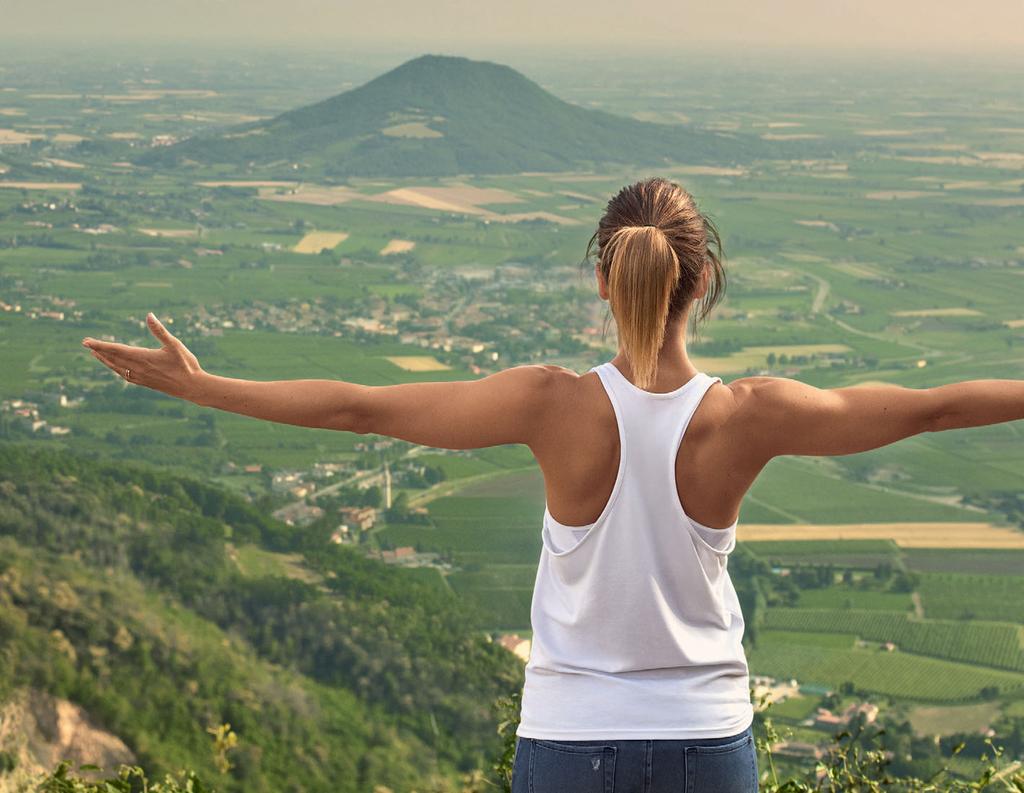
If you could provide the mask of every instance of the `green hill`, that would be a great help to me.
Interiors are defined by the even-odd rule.
[[[354,549],[310,543],[302,552],[306,566],[303,577],[258,573],[236,563],[238,547],[261,547],[264,554],[279,553],[290,529],[264,517],[240,497],[204,483],[146,467],[100,461],[55,450],[0,444],[0,705],[25,688],[64,698],[84,708],[95,725],[120,738],[148,771],[158,772],[185,765],[215,775],[206,727],[229,722],[241,741],[231,755],[236,768],[216,781],[220,791],[366,791],[380,785],[404,791],[429,782],[433,791],[458,791],[461,774],[487,765],[502,749],[492,703],[522,686],[522,664],[478,631],[479,613],[444,586],[363,556]],[[0,756],[11,751],[0,735]]]
[[[229,164],[268,168],[295,174],[294,164],[332,176],[397,176],[434,177],[450,175],[564,170],[611,162],[656,166],[679,162],[733,162],[737,157],[784,156],[785,145],[745,135],[708,131],[685,125],[644,122],[564,102],[507,65],[452,56],[424,55],[409,61],[355,89],[268,120],[239,125],[146,152],[139,161],[148,165]]]

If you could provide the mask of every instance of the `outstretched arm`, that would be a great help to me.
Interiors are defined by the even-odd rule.
[[[920,433],[995,424],[1024,418],[1024,381],[991,379],[958,382],[925,389],[916,389],[893,385],[866,385],[823,390],[789,378],[749,377],[730,382],[736,404],[731,423],[746,441],[750,453],[765,461],[779,455],[845,455],[871,450]]]
[[[382,386],[370,386],[334,380],[294,380],[263,382],[233,379],[203,373],[197,380],[192,400],[199,404],[278,422],[360,433],[377,433],[437,448],[464,449],[516,443],[531,445],[539,429],[538,420],[542,414],[549,375],[546,366],[525,365],[495,373],[475,381],[421,382]]]
[[[326,379],[255,381],[218,376],[205,372],[191,352],[150,313],[146,323],[161,345],[159,351],[87,338],[82,341],[100,361],[124,378],[130,369],[128,381],[202,405],[270,421],[301,426],[387,435],[416,443],[442,448],[463,449],[515,443],[533,444],[542,429],[539,421],[549,400],[549,389],[555,367],[528,365],[514,367],[477,380],[374,386]]]

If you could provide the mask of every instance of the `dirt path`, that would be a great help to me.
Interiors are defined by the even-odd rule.
[[[533,465],[514,468],[506,468],[451,480],[445,480],[420,493],[409,497],[408,502],[409,507],[425,505],[434,500],[455,494],[469,485],[496,478],[520,471],[533,470]]]
[[[807,275],[816,281],[818,285],[818,289],[812,302],[811,313],[814,314],[821,312],[824,302],[830,291],[831,286],[829,282],[819,276],[803,271],[805,275]]]

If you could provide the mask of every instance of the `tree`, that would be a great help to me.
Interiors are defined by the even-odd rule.
[[[365,506],[379,508],[383,505],[383,492],[380,486],[374,485],[362,491],[360,502],[360,506]]]
[[[907,593],[913,592],[919,583],[919,576],[910,571],[900,570],[895,573],[890,584],[890,591],[896,592]]]
[[[410,508],[408,502],[408,495],[402,490],[393,501],[391,507],[386,514],[388,521],[401,522],[408,520]]]

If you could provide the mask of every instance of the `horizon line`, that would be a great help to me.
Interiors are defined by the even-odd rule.
[[[494,61],[493,55],[506,56],[519,52],[578,58],[581,52],[591,54],[593,59],[612,61],[642,57],[652,60],[684,60],[689,56],[747,59],[754,55],[781,55],[793,60],[809,54],[836,59],[872,55],[904,59],[940,57],[948,61],[950,55],[986,60],[1024,60],[1024,49],[1019,44],[984,42],[957,45],[924,43],[918,45],[854,42],[845,45],[837,43],[780,43],[739,38],[732,39],[704,40],[685,49],[661,50],[668,42],[638,42],[632,46],[618,41],[614,53],[594,52],[599,42],[572,45],[555,42],[522,41],[459,43],[430,40],[382,40],[322,38],[306,38],[299,42],[290,37],[216,34],[169,38],[157,35],[56,33],[50,31],[29,33],[0,33],[0,43],[16,49],[44,46],[67,48],[112,44],[128,49],[136,46],[170,51],[194,48],[229,48],[239,50],[273,46],[277,52],[320,56],[327,52],[340,56],[359,53],[383,56],[417,50],[420,55],[442,55]],[[738,51],[731,51],[729,47],[743,47]]]

